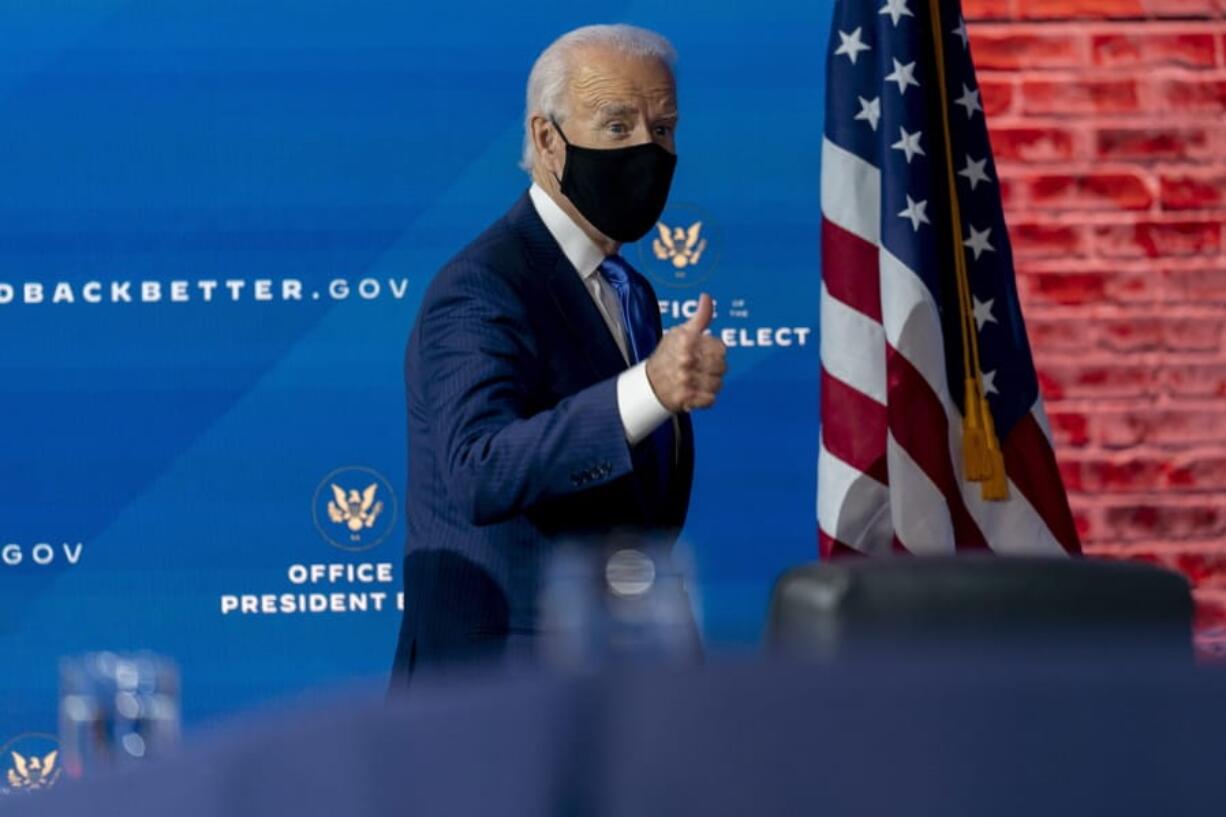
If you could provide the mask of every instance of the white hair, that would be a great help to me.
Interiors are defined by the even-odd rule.
[[[535,62],[528,78],[524,124],[524,141],[520,167],[531,174],[533,165],[534,148],[530,121],[535,114],[550,117],[562,122],[566,119],[565,100],[573,66],[570,56],[575,50],[592,46],[613,48],[630,56],[660,59],[672,72],[677,58],[675,49],[665,37],[649,30],[625,24],[591,25],[573,30],[561,36],[546,48]]]

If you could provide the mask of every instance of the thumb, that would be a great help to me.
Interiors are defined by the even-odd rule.
[[[700,334],[708,328],[711,322],[713,315],[713,301],[708,294],[704,293],[700,296],[698,308],[693,316],[684,324],[685,328],[695,334]]]

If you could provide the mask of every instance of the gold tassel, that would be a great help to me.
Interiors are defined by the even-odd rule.
[[[982,398],[978,392],[973,378],[968,377],[965,382],[963,437],[964,466],[966,479],[973,481],[983,481],[991,477],[991,465],[988,443],[984,425],[984,410],[987,406],[981,404]]]
[[[996,433],[991,412],[985,397],[979,397],[983,402],[981,408],[985,422],[985,434],[987,445],[987,456],[990,473],[986,480],[982,482],[981,495],[985,501],[1006,501],[1009,497],[1009,493],[1003,455]]]

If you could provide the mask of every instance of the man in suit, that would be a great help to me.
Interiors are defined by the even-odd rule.
[[[677,109],[671,45],[655,33],[628,26],[589,26],[566,34],[541,53],[528,80],[523,167],[531,173],[533,185],[507,213],[442,268],[424,297],[406,352],[409,458],[404,616],[396,657],[397,683],[419,670],[511,657],[536,660],[543,635],[539,600],[546,568],[561,547],[580,547],[598,554],[612,542],[646,549],[671,547],[686,518],[693,471],[693,438],[688,411],[712,406],[722,385],[726,350],[706,330],[714,307],[705,293],[693,318],[662,337],[659,307],[649,283],[617,253],[623,243],[638,240],[654,226],[664,207],[676,160]]]

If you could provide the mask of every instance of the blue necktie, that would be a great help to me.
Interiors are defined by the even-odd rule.
[[[646,280],[617,254],[603,260],[598,269],[617,295],[621,310],[622,323],[628,339],[631,366],[647,359],[659,343],[660,335],[656,327],[656,315],[659,309],[658,303],[652,298]],[[659,483],[653,486],[661,499],[666,496],[674,453],[673,423],[669,420],[661,424],[648,438],[656,464],[655,472]]]

